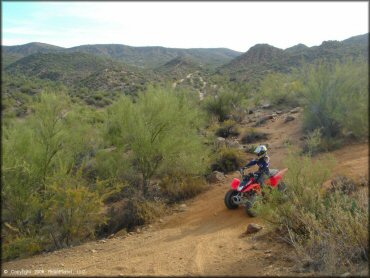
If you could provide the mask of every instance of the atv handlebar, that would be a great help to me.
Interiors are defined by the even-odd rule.
[[[243,167],[239,169],[239,171],[243,178],[245,176],[250,176],[251,177],[255,176],[255,173],[250,172],[252,173],[246,173],[248,174],[244,175],[244,170],[249,168]]]

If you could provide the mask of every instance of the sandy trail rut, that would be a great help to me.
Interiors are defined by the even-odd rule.
[[[187,211],[179,212],[163,218],[163,222],[154,223],[151,227],[144,231],[127,237],[120,237],[108,239],[104,242],[100,241],[89,242],[75,247],[63,249],[52,253],[44,254],[25,259],[11,261],[3,264],[3,271],[7,270],[9,275],[12,270],[29,270],[34,275],[36,270],[42,270],[46,276],[54,275],[49,270],[59,271],[57,275],[77,276],[75,275],[92,276],[132,275],[139,276],[194,276],[205,275],[209,276],[220,275],[248,276],[271,275],[296,275],[289,271],[289,265],[279,263],[276,258],[281,258],[284,253],[284,245],[274,242],[256,241],[254,236],[239,238],[250,222],[263,224],[260,218],[249,218],[245,213],[243,207],[232,211],[226,209],[223,199],[233,177],[240,177],[237,173],[228,176],[223,184],[213,185],[211,189],[187,202]],[[301,144],[301,118],[297,117],[295,121],[284,123],[284,118],[279,118],[256,130],[270,133],[269,145],[272,168],[283,168],[283,160],[287,153],[287,149],[283,144],[288,140],[294,144]],[[364,143],[346,147],[333,153],[339,162],[333,174],[349,172],[351,176],[358,177],[367,173],[368,165],[368,144]]]

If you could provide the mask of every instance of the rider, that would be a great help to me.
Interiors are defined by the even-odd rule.
[[[270,160],[267,154],[267,150],[266,146],[262,145],[261,145],[256,148],[254,152],[257,156],[257,158],[249,162],[245,167],[241,168],[241,171],[250,167],[257,164],[259,167],[258,171],[254,173],[256,176],[256,180],[261,186],[263,188],[265,187],[264,182],[265,178],[269,175],[269,160]],[[245,176],[241,184],[243,186],[245,186],[249,180],[250,176],[246,175],[248,176]]]

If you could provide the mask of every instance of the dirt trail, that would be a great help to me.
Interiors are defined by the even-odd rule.
[[[255,258],[256,252],[262,253],[264,249],[251,252],[252,245],[250,241],[239,238],[246,228],[251,219],[246,216],[243,209],[235,211],[228,211],[223,204],[223,196],[228,187],[224,184],[217,186],[194,199],[188,205],[188,210],[163,218],[163,223],[158,222],[147,230],[125,238],[116,238],[108,239],[104,244],[100,241],[87,243],[76,247],[65,249],[49,254],[45,254],[26,259],[9,262],[3,265],[3,270],[31,270],[33,274],[35,270],[59,270],[72,271],[73,275],[81,274],[98,276],[113,275],[187,275],[262,275],[266,262]],[[254,223],[259,223],[259,219],[253,219]],[[227,179],[231,180],[232,176]]]
[[[297,275],[291,271],[292,262],[274,259],[284,257],[287,247],[278,242],[257,239],[267,232],[263,230],[254,236],[240,237],[250,222],[263,224],[259,218],[250,218],[245,215],[243,208],[232,211],[227,210],[223,202],[224,195],[233,177],[238,177],[238,172],[228,176],[223,184],[213,185],[211,189],[206,192],[187,202],[187,210],[166,217],[140,232],[129,236],[113,238],[102,241],[96,241],[50,253],[4,263],[2,267],[3,271],[7,270],[10,277],[11,271],[28,270],[30,274],[36,275],[35,270],[42,270],[47,277],[54,274],[72,276],[80,275],[91,276],[133,275],[138,276],[194,276],[205,275],[209,276],[220,275],[248,276],[271,275]],[[300,139],[302,135],[300,130],[301,120],[299,116],[295,121],[285,123],[282,117],[270,122],[265,126],[256,129],[270,133],[269,144],[272,168],[281,168],[283,160],[287,152],[284,142],[288,140],[294,144],[301,144]],[[350,168],[354,175],[358,176],[367,173],[368,165],[368,148],[367,143],[343,148],[333,153],[337,158],[347,158],[338,164],[337,171]],[[356,151],[357,155],[353,157],[352,152]]]

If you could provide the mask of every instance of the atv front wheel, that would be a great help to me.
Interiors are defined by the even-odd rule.
[[[231,190],[228,191],[225,196],[224,200],[225,204],[228,209],[234,209],[238,208],[238,204],[235,204],[234,200],[233,202],[233,196],[237,195],[239,193],[236,191],[231,189]]]

